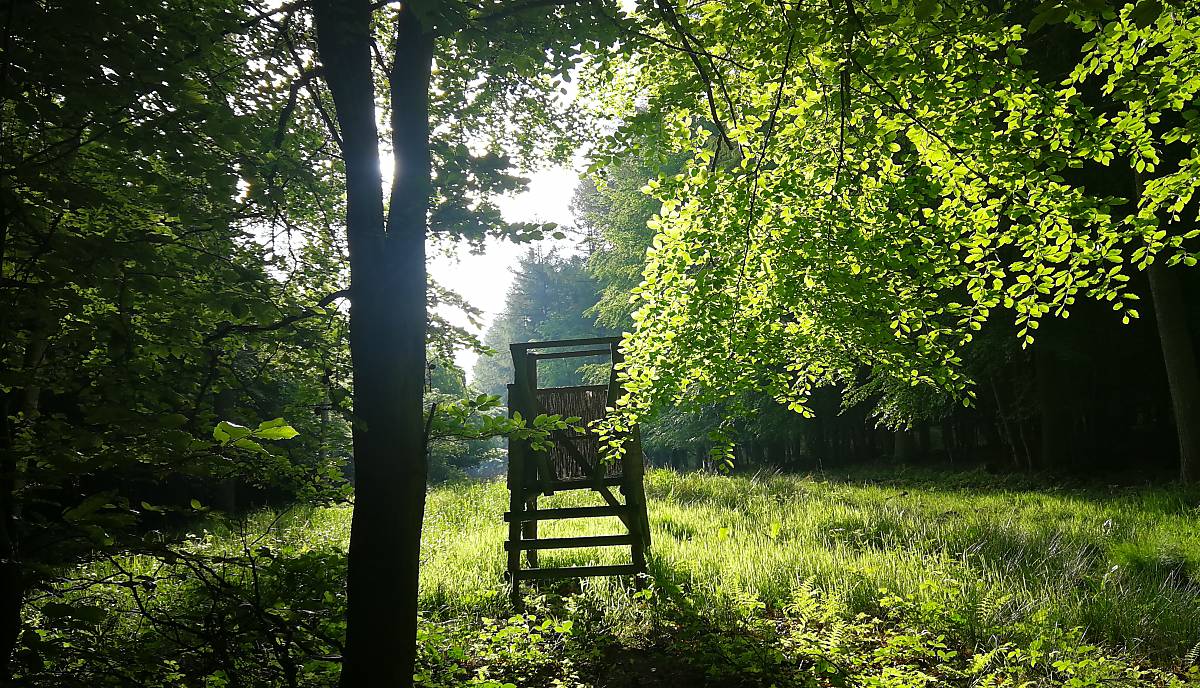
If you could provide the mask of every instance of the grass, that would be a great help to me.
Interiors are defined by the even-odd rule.
[[[1170,488],[1062,488],[974,473],[863,474],[857,477],[724,476],[651,470],[645,478],[653,536],[649,588],[639,592],[621,578],[548,583],[529,593],[530,615],[512,615],[503,587],[506,492],[503,482],[453,484],[432,489],[428,496],[421,570],[421,686],[693,685],[816,686],[1178,686],[1200,677],[1194,666],[1200,644],[1200,491]],[[189,677],[208,685],[252,685],[332,686],[336,679],[337,638],[343,633],[345,548],[349,538],[350,507],[340,506],[257,513],[241,524],[216,521],[184,547],[203,558],[192,562],[142,555],[95,562],[64,578],[61,592],[31,604],[27,616],[42,664],[29,674],[37,685],[88,685],[134,674],[141,685],[177,685],[150,675]],[[627,562],[627,548],[542,552],[543,567]],[[619,533],[618,520],[599,518],[545,523],[542,536]],[[546,497],[541,506],[594,505],[600,498],[583,491]]]
[[[940,483],[858,484],[791,476],[729,477],[650,470],[646,483],[653,537],[649,566],[657,584],[679,588],[702,605],[721,606],[750,594],[770,606],[784,605],[802,581],[843,599],[852,610],[873,610],[881,588],[900,595],[937,596],[925,584],[932,578],[955,581],[964,592],[961,602],[1016,618],[1039,612],[1047,626],[1083,627],[1089,637],[1120,650],[1168,661],[1183,657],[1200,639],[1200,494],[1172,489],[1063,490],[994,488],[975,481],[956,488],[936,487]],[[481,590],[497,589],[502,575],[507,493],[502,483],[456,485],[432,490],[428,503],[422,577],[422,606],[432,611],[452,615],[478,609]],[[624,562],[624,548],[542,553],[542,566]],[[617,519],[585,519],[543,525],[545,537],[619,532]],[[617,606],[627,591],[606,579],[584,582],[584,587]],[[578,491],[542,500],[552,506],[595,504],[595,498]]]

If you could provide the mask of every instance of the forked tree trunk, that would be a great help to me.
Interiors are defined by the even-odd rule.
[[[395,172],[386,223],[382,196],[371,58],[371,4],[369,0],[322,0],[315,5],[318,48],[337,111],[347,182],[347,229],[351,268],[350,342],[354,379],[354,422],[355,502],[349,554],[347,640],[340,685],[349,688],[412,685],[416,631],[419,552],[426,479],[422,415],[423,373],[425,364],[426,284],[424,245],[430,182],[428,103],[432,43],[405,2],[396,26],[396,51],[390,91]]]
[[[1200,375],[1197,370],[1194,347],[1188,321],[1186,304],[1178,272],[1159,261],[1148,268],[1149,279],[1161,347],[1169,385],[1180,454],[1179,465],[1179,478],[1181,482],[1192,482],[1196,476],[1196,462],[1200,457]]]

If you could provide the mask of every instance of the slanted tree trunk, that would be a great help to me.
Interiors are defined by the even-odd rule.
[[[1179,479],[1183,482],[1192,482],[1196,477],[1196,463],[1200,458],[1200,375],[1197,370],[1194,347],[1187,317],[1187,309],[1179,276],[1176,271],[1160,261],[1147,268],[1160,342],[1169,385],[1180,454],[1179,463]]]
[[[340,685],[351,688],[411,686],[416,636],[419,553],[426,478],[422,414],[423,374],[425,363],[426,303],[425,234],[430,191],[428,96],[433,44],[406,2],[396,24],[394,67],[389,75],[395,169],[386,222],[384,216],[371,60],[371,4],[369,0],[320,0],[315,7],[318,48],[337,113],[347,184],[347,230],[351,269],[351,302],[350,342],[354,380],[354,421],[355,503],[349,552],[347,640]]]
[[[1179,479],[1186,484],[1196,479],[1196,463],[1200,458],[1200,374],[1197,369],[1195,351],[1189,326],[1186,302],[1178,273],[1165,264],[1165,256],[1159,256],[1160,260],[1155,261],[1147,270],[1161,348],[1170,392],[1179,448]],[[1135,172],[1133,180],[1136,199],[1140,202],[1144,182],[1140,173]]]

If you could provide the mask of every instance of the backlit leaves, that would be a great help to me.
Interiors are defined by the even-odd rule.
[[[1129,275],[1156,260],[1195,262],[1183,239],[1200,168],[1195,142],[1197,117],[1171,115],[1188,111],[1200,88],[1199,23],[1195,2],[1170,7],[1148,0],[1113,11],[1096,3],[1044,2],[1029,18],[1028,30],[1007,14],[979,6],[951,11],[941,3],[870,0],[838,10],[746,4],[713,6],[687,19],[700,48],[711,56],[699,69],[690,57],[659,44],[643,46],[623,92],[614,87],[609,98],[637,108],[620,143],[652,137],[689,161],[644,187],[662,206],[647,226],[656,232],[636,298],[635,327],[626,343],[628,408],[635,413],[657,403],[727,399],[741,389],[764,390],[802,413],[815,386],[858,381],[864,369],[904,386],[928,386],[970,400],[972,383],[960,373],[960,353],[990,318],[1011,319],[1023,344],[1032,343],[1043,317],[1067,317],[1080,297],[1109,303],[1123,320],[1138,317]],[[1058,66],[1043,43],[1078,38],[1083,47]],[[669,41],[679,39],[647,13],[643,28]],[[1139,196],[1131,176],[1136,172],[1143,180]]]

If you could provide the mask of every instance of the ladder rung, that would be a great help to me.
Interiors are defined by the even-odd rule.
[[[544,485],[553,491],[560,491],[576,489],[587,489],[594,488],[596,481],[588,478],[575,479],[550,481]],[[625,482],[624,478],[618,476],[616,477],[607,477],[602,480],[603,485],[611,487],[618,487],[623,486]]]
[[[617,516],[630,513],[629,507],[625,505],[619,506],[598,506],[540,509],[521,512],[515,515],[511,512],[505,512],[504,517],[505,521],[510,522],[516,521],[520,522],[563,519]]]
[[[574,578],[600,576],[609,576],[641,573],[640,567],[633,564],[586,566],[554,568],[529,569],[517,571],[515,575],[518,580],[563,578]]]
[[[536,539],[504,542],[506,550],[535,550],[630,545],[634,544],[635,540],[634,535],[607,535],[603,536],[591,536]]]

